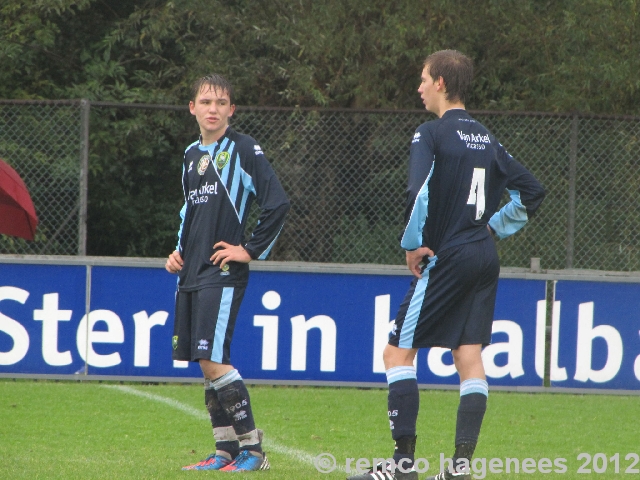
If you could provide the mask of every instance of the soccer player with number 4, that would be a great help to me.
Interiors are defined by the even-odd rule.
[[[418,91],[427,110],[439,118],[418,126],[411,144],[404,230],[401,235],[401,246],[406,252],[406,264],[415,277],[400,307],[383,356],[389,388],[388,413],[392,437],[395,442],[394,469],[388,464],[378,464],[370,472],[351,477],[347,480],[416,480],[419,476],[413,465],[416,445],[416,424],[419,407],[419,394],[414,360],[419,348],[441,347],[451,349],[455,366],[460,378],[460,401],[458,407],[454,451],[451,467],[426,480],[472,479],[468,468],[477,443],[487,404],[488,388],[481,356],[482,348],[490,343],[495,302],[500,267],[493,236],[502,239],[517,232],[536,211],[544,197],[544,189],[532,174],[512,157],[487,129],[465,110],[465,101],[472,82],[473,66],[471,59],[456,50],[442,50],[426,58]],[[511,200],[497,211],[505,188]]]

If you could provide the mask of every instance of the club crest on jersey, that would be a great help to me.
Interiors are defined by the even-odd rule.
[[[219,152],[216,156],[215,163],[216,161],[216,167],[221,170],[227,165],[230,159],[230,154],[225,151],[221,151],[223,152]]]
[[[230,269],[229,264],[225,264],[221,269],[221,275],[225,275],[225,276],[230,274],[229,269]]]
[[[199,175],[203,176],[211,160],[211,156],[207,154],[202,156],[198,163],[197,170]]]

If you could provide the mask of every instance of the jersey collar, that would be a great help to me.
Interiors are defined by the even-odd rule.
[[[198,143],[198,148],[202,151],[209,151],[213,148],[220,144],[222,140],[230,136],[232,130],[230,126],[228,126],[223,135],[215,142],[206,146],[205,147],[202,143],[202,137],[201,133],[199,136]]]
[[[441,118],[444,118],[448,116],[454,115],[458,115],[470,116],[466,109],[460,108],[453,108],[455,109],[450,109],[445,112],[442,116]]]

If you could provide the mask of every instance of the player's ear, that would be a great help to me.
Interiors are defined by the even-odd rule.
[[[233,116],[233,115],[235,111],[236,107],[233,103],[230,107],[230,110],[229,117]]]
[[[192,101],[190,101],[189,104],[189,109],[191,114],[194,115],[195,115],[195,103]]]

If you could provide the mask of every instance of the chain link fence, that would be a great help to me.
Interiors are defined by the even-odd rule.
[[[0,234],[0,253],[64,255],[75,255],[82,252],[82,246],[79,240],[82,236],[81,207],[83,203],[81,181],[81,158],[83,143],[80,101],[53,101],[49,102],[13,101],[0,101],[0,157],[17,171],[30,192],[39,221],[34,242]]]
[[[405,259],[397,240],[402,228],[408,155],[411,137],[419,124],[434,117],[420,111],[342,111],[241,109],[234,120],[237,130],[251,133],[259,140],[279,174],[292,201],[292,211],[276,254],[278,259],[322,262],[402,264]],[[529,267],[531,257],[539,257],[544,269],[574,268],[626,271],[640,270],[640,179],[638,145],[640,118],[476,111],[472,114],[491,130],[511,154],[535,174],[546,187],[547,197],[538,213],[524,229],[511,238],[497,242],[502,266]]]
[[[640,118],[568,115],[511,115],[489,112],[475,115],[490,128],[511,153],[532,171],[545,185],[547,196],[538,214],[529,225],[515,236],[498,244],[503,265],[524,266],[525,256],[540,257],[544,268],[554,269],[573,268],[618,271],[635,271],[640,269],[640,219],[638,215],[640,199],[640,172],[637,167],[640,157],[638,150],[638,138],[640,131]]]
[[[293,204],[289,217],[270,259],[277,260],[352,263],[402,264],[405,258],[397,240],[403,226],[407,162],[410,143],[415,127],[433,117],[423,111],[400,111],[326,110],[256,107],[238,107],[232,123],[234,128],[257,139],[277,172]],[[640,179],[638,145],[640,117],[603,116],[479,111],[471,113],[494,133],[511,154],[542,180],[548,195],[535,218],[518,234],[497,244],[503,267],[529,267],[531,257],[540,257],[543,269],[575,268],[626,271],[640,270]],[[41,224],[35,243],[21,242],[3,237],[0,243],[2,253],[77,253],[81,244],[82,197],[80,180],[83,139],[82,109],[76,104],[34,108],[30,105],[0,105],[0,156],[11,163],[24,178],[32,193]],[[128,144],[155,145],[148,158],[172,157],[171,170],[154,173],[165,185],[180,176],[181,151],[197,137],[196,123],[184,107],[96,102],[91,104],[91,160],[103,154],[104,139],[117,134]],[[159,231],[173,232],[178,226],[155,225]],[[101,235],[118,235],[101,224]],[[175,203],[180,204],[179,191],[174,189]]]

